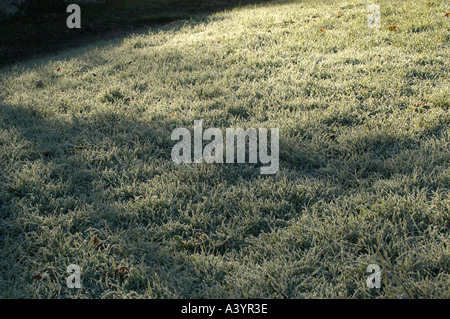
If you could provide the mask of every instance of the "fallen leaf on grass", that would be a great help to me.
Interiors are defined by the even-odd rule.
[[[47,150],[43,152],[43,155],[48,158],[52,157],[53,155],[53,153],[49,150]]]
[[[389,29],[389,30],[393,31],[397,29],[397,27],[395,24],[394,26],[390,26]]]
[[[38,280],[46,281],[48,278],[48,274],[46,273],[35,272],[33,276],[34,279],[40,281]]]
[[[324,30],[326,29],[322,27],[320,30],[322,32],[326,31]]]
[[[123,277],[125,273],[129,272],[128,271],[128,268],[124,266],[121,267],[115,270],[115,275],[121,277]]]
[[[94,243],[94,247],[98,249],[103,248],[107,248],[108,246],[108,245],[104,243],[97,238],[97,236],[94,236],[94,240],[93,241]]]

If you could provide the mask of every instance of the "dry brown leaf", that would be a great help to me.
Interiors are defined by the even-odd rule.
[[[53,156],[53,153],[49,150],[47,150],[43,152],[43,154],[45,157],[49,157],[48,158]]]
[[[107,248],[108,246],[108,245],[104,243],[97,238],[97,236],[94,236],[94,241],[93,239],[94,245],[94,247],[98,249],[101,248]]]
[[[121,277],[123,277],[125,273],[129,272],[128,271],[128,268],[124,266],[121,267],[115,270],[115,275]]]

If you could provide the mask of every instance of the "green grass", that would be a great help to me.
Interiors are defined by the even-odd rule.
[[[64,295],[82,298],[394,298],[450,298],[450,224],[449,20],[441,13],[450,10],[442,0],[429,8],[424,1],[384,1],[381,5],[381,28],[376,30],[366,27],[366,1],[353,0],[325,2],[306,1],[243,7],[119,39],[0,69],[0,298],[58,298]],[[253,165],[175,165],[171,159],[171,131],[177,127],[190,127],[200,118],[204,127],[275,127],[280,129],[280,171],[274,176],[263,176]],[[370,291],[366,286],[368,264],[378,264],[382,271],[382,289]],[[82,269],[82,290],[66,288],[67,265],[78,264]],[[48,280],[34,280],[33,273],[48,273]],[[108,245],[100,248],[93,243],[95,236]],[[114,273],[119,267],[128,267],[122,277]],[[388,26],[399,26],[394,32]]]

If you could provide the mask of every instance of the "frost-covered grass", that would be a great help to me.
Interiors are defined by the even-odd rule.
[[[450,298],[449,197],[450,174],[449,53],[449,19],[441,13],[450,11],[443,0],[428,8],[425,1],[384,1],[381,5],[381,28],[376,30],[366,27],[366,1],[353,0],[326,2],[306,1],[244,7],[64,53],[58,56],[19,64],[0,70],[0,297],[58,298],[64,295],[83,298],[373,298]],[[280,172],[264,177],[252,164],[176,165],[171,161],[171,131],[177,127],[192,127],[194,120],[202,120],[204,128],[257,127],[280,128]],[[382,271],[382,289],[370,291],[366,286],[368,264],[378,264]],[[68,264],[81,266],[83,288],[70,290],[66,286]],[[46,280],[34,278],[36,272],[49,275]],[[94,244],[95,236],[106,245]]]

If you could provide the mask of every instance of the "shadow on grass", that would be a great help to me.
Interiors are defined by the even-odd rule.
[[[156,0],[139,0],[123,1],[109,0],[104,3],[92,4],[82,4],[82,29],[67,29],[66,20],[69,14],[65,12],[65,4],[58,6],[43,6],[42,10],[30,9],[28,15],[8,18],[0,22],[0,66],[7,65],[33,58],[40,57],[68,49],[91,44],[99,40],[105,40],[121,36],[126,36],[144,27],[159,27],[171,22],[189,19],[195,17],[200,19],[206,15],[237,7],[253,4],[260,4],[269,5],[280,1],[262,0],[234,0],[214,1],[198,0],[194,1],[186,0],[172,0],[168,1]],[[295,0],[284,0],[282,2],[287,3]]]
[[[195,283],[189,283],[189,287],[179,285],[174,278],[183,270],[184,276],[196,276],[195,271],[184,268],[188,260],[173,254],[166,243],[177,238],[176,249],[190,253],[203,251],[201,242],[185,241],[181,234],[189,233],[192,238],[204,234],[210,234],[211,245],[203,250],[212,255],[222,256],[231,252],[237,254],[247,245],[246,240],[289,227],[291,219],[308,206],[323,201],[328,202],[361,186],[361,179],[369,184],[377,180],[387,180],[392,177],[381,161],[389,162],[411,151],[419,158],[436,155],[420,150],[420,140],[439,135],[445,129],[444,125],[425,131],[416,139],[372,136],[358,142],[360,154],[349,156],[337,153],[327,155],[300,153],[291,142],[281,140],[280,172],[274,176],[261,176],[258,169],[250,165],[173,165],[170,156],[172,144],[167,139],[175,125],[173,119],[163,118],[148,123],[122,117],[116,119],[110,114],[103,114],[94,119],[55,121],[32,109],[2,104],[0,106],[2,141],[0,212],[0,243],[3,272],[14,267],[30,271],[31,265],[49,261],[43,259],[41,250],[50,249],[56,254],[51,263],[64,277],[66,264],[79,262],[85,270],[83,274],[85,294],[97,299],[103,292],[95,280],[101,278],[120,284],[122,288],[137,291],[148,284],[145,279],[135,276],[125,280],[114,274],[114,264],[136,263],[130,256],[143,255],[145,266],[157,269],[162,280],[173,281],[173,287],[179,295],[187,298],[192,297],[190,289],[198,289]],[[284,202],[287,204],[254,207],[254,219],[234,216],[243,208],[243,200],[234,197],[242,193],[238,188],[250,188],[261,180],[276,184],[285,177],[287,183],[294,183],[305,176],[324,181],[336,190],[335,194],[320,193],[313,197],[292,192],[280,195],[274,188],[255,196],[264,196],[263,200],[270,203]],[[161,188],[179,185],[174,196],[180,196],[179,203],[168,196],[167,201],[142,197],[145,191],[140,185],[163,178]],[[47,233],[49,224],[65,238],[71,238],[71,245],[77,245],[79,254],[73,255],[73,248],[55,246],[41,239],[29,241],[31,237]],[[221,224],[242,220],[238,236],[225,236],[215,234]],[[203,213],[211,214],[211,219],[204,223],[192,219],[184,210],[196,205],[205,209]],[[91,239],[95,236],[107,240],[110,246],[104,252],[96,253]],[[236,191],[221,198],[208,198],[216,187]],[[432,193],[441,186],[437,184],[420,185]],[[416,167],[403,167],[406,175],[413,175]],[[219,277],[226,275],[211,266],[211,273],[217,272]],[[342,171],[357,172],[353,176],[341,175]],[[161,292],[155,292],[157,298],[168,297]],[[66,144],[73,142],[77,147],[66,148]],[[18,272],[21,278],[31,275]],[[175,224],[172,229],[160,230]],[[199,231],[191,233],[190,227]],[[15,243],[11,251],[11,240]]]
[[[29,237],[46,232],[47,226],[59,220],[71,220],[70,224],[57,226],[62,235],[80,244],[79,255],[68,255],[70,248],[46,247],[57,252],[53,265],[63,274],[67,263],[79,262],[85,270],[83,277],[93,281],[102,272],[102,277],[132,290],[147,285],[143,278],[133,277],[125,283],[107,265],[118,263],[126,264],[130,262],[129,256],[143,254],[143,248],[135,247],[135,239],[145,246],[145,267],[177,266],[160,269],[160,276],[172,281],[181,265],[180,259],[168,250],[166,242],[178,238],[177,249],[191,252],[202,252],[202,242],[185,242],[180,233],[190,232],[188,224],[201,232],[191,234],[192,239],[203,233],[210,234],[213,243],[204,250],[209,254],[221,256],[233,251],[237,255],[248,239],[288,227],[290,220],[309,205],[323,201],[329,201],[360,186],[360,181],[365,179],[368,183],[392,177],[380,161],[393,161],[404,153],[412,152],[420,158],[431,155],[420,151],[420,140],[439,135],[444,129],[444,125],[425,131],[416,139],[405,139],[398,136],[389,137],[371,136],[360,142],[360,155],[346,156],[337,153],[325,156],[317,154],[296,154],[291,142],[281,140],[280,172],[274,176],[261,176],[258,169],[250,165],[173,165],[170,156],[172,144],[167,140],[175,121],[167,118],[146,122],[103,114],[94,119],[55,121],[32,109],[6,105],[2,103],[0,107],[2,138],[2,159],[0,205],[0,246],[2,251],[3,267],[12,268],[14,264],[26,269],[42,258],[40,251],[47,246],[40,240],[29,242]],[[287,183],[295,183],[304,176],[326,181],[336,190],[335,194],[321,194],[311,197],[294,193],[277,194],[275,188],[259,195],[267,202],[285,202],[289,204],[255,208],[255,219],[242,225],[239,236],[220,236],[215,233],[222,223],[244,218],[233,216],[242,209],[242,200],[234,199],[240,188],[249,188],[262,180],[277,183],[285,177]],[[168,188],[176,184],[180,186],[176,190],[179,203],[170,198],[165,201],[142,197],[144,190],[139,186],[163,176]],[[197,225],[183,210],[195,204],[205,208],[205,213],[213,215],[207,223]],[[110,245],[99,260],[86,256],[96,250],[91,241],[94,236],[107,240]],[[207,198],[215,187],[236,189],[237,193],[225,195],[217,206],[212,202],[220,199]],[[96,282],[85,282],[85,293],[95,299],[103,293]],[[178,293],[187,298],[191,296],[188,288],[175,285]],[[340,176],[341,171],[359,172],[347,180]],[[438,184],[420,185],[432,192],[439,188]],[[405,173],[412,175],[417,167],[404,167]],[[159,229],[176,222],[177,226],[163,232]],[[14,251],[8,249],[11,239],[16,243]],[[76,147],[65,146],[75,140]],[[148,234],[148,238],[138,239],[142,234]],[[38,175],[25,178],[24,174]],[[218,206],[223,206],[224,211],[218,211]],[[155,297],[168,297],[158,293]],[[125,182],[125,188],[119,186]]]

